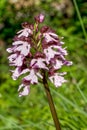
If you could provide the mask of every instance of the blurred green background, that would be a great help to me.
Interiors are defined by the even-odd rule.
[[[54,87],[50,82],[51,91],[56,108],[57,112],[60,122],[62,130],[87,130],[87,37],[86,33],[87,27],[87,0],[20,0],[0,0],[0,130],[55,130],[54,124],[52,119],[47,100],[44,90],[43,86],[40,84],[36,86],[31,86],[31,90],[29,96],[19,98],[17,90],[19,85],[21,81],[20,80],[14,81],[12,80],[7,58],[8,54],[6,51],[7,47],[11,46],[12,40],[17,31],[21,29],[21,23],[25,21],[33,22],[33,17],[40,13],[44,13],[46,17],[44,23],[54,29],[60,37],[64,37],[65,47],[66,45],[69,54],[67,58],[68,59],[73,61],[73,66],[64,68],[64,71],[67,71],[66,79],[69,81],[62,86],[63,87],[58,88]]]

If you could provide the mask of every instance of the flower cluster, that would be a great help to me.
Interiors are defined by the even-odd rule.
[[[58,71],[63,65],[67,65],[68,66],[72,64],[72,62],[66,60],[65,57],[67,54],[66,48],[62,48],[62,46],[63,42],[59,39],[58,35],[56,34],[54,30],[47,26],[41,26],[43,27],[38,26],[44,21],[44,16],[45,15],[41,14],[35,17],[35,24],[31,24],[27,22],[23,23],[22,26],[23,29],[18,32],[17,33],[13,40],[12,47],[7,49],[8,52],[12,54],[8,57],[10,66],[14,66],[16,68],[13,70],[11,70],[12,74],[12,78],[15,80],[20,76],[24,74],[24,78],[22,80],[22,84],[18,87],[19,95],[20,96],[28,95],[30,89],[30,85],[33,84],[38,84],[39,81],[42,81],[43,77],[43,71],[47,73],[47,78],[57,87],[62,85],[62,83],[66,82],[66,81],[63,76],[65,73],[66,72],[60,73]]]

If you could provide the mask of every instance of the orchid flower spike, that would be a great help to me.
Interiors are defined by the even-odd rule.
[[[22,27],[23,29],[17,32],[17,34],[14,38],[13,40],[12,47],[7,49],[8,53],[10,53],[10,55],[8,58],[10,66],[14,66],[15,70],[11,70],[13,80],[17,80],[18,77],[24,74],[24,76],[22,79],[21,85],[20,85],[18,89],[19,93],[19,96],[24,96],[29,94],[31,84],[38,84],[43,78],[43,69],[47,74],[47,79],[51,81],[56,87],[58,87],[62,85],[62,83],[66,82],[66,81],[63,76],[66,73],[62,73],[58,72],[62,67],[63,66],[67,66],[72,65],[72,62],[65,59],[65,56],[68,55],[66,48],[64,48],[62,47],[63,43],[55,32],[54,30],[47,26],[39,26],[44,20],[44,16],[43,14],[39,14],[39,15],[35,17],[35,23],[33,24],[27,23],[29,22],[22,23]]]

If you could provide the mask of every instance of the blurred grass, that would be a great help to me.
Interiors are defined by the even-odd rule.
[[[82,29],[86,42],[87,42],[87,35],[84,25],[83,21],[81,17],[80,10],[79,12],[78,6],[76,0],[73,0],[74,5],[76,9],[77,14],[81,25]]]
[[[87,10],[85,10],[86,5],[87,7],[87,2],[85,2],[77,0],[77,1],[73,0],[75,8],[79,9],[77,13],[79,13],[77,17],[77,15],[75,10],[71,7],[72,5],[71,3],[70,7],[74,10],[74,14],[72,13],[72,15],[67,13],[65,8],[64,7],[64,11],[59,11],[55,8],[60,6],[52,3],[56,3],[52,0],[42,1],[39,5],[30,6],[30,10],[24,7],[20,8],[19,10],[14,8],[14,4],[10,5],[6,0],[1,0],[0,3],[0,24],[3,24],[4,28],[0,29],[0,38],[5,42],[1,44],[0,45],[0,130],[52,130],[56,130],[55,129],[49,108],[44,90],[43,86],[40,84],[33,86],[31,86],[31,90],[29,95],[27,97],[23,97],[19,98],[18,95],[17,89],[19,84],[21,83],[20,79],[16,81],[13,81],[9,72],[9,70],[7,58],[7,54],[5,50],[7,48],[8,44],[10,44],[15,33],[20,27],[20,23],[27,20],[32,22],[32,16],[39,12],[43,12],[46,14],[46,18],[45,22],[47,25],[51,25],[52,28],[56,30],[59,35],[64,37],[65,46],[67,46],[68,52],[69,54],[68,59],[73,61],[73,65],[71,67],[63,68],[63,71],[67,71],[66,79],[69,81],[61,87],[60,88],[56,88],[50,83],[49,83],[59,119],[61,124],[62,130],[87,130],[87,47],[86,43],[87,37],[85,32],[87,28],[86,23],[87,23],[87,19],[85,14],[87,14]],[[22,17],[18,17],[18,13],[22,13]],[[84,25],[83,33],[81,27]],[[53,5],[57,5],[54,8],[52,8]],[[29,12],[29,16],[23,14],[28,14]],[[81,12],[82,10],[82,14],[80,14]],[[64,1],[60,2],[63,3]],[[79,21],[78,19],[79,16]]]

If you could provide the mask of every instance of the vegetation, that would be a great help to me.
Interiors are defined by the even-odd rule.
[[[9,0],[0,0],[0,130],[55,130],[55,129],[49,108],[43,85],[39,84],[34,86],[31,86],[31,90],[29,96],[19,98],[17,90],[20,83],[20,79],[17,81],[13,81],[10,74],[9,69],[7,57],[8,55],[5,49],[12,44],[12,39],[17,31],[21,28],[21,23],[25,21],[33,22],[33,16],[39,13],[44,13],[46,17],[45,19],[45,23],[53,28],[57,33],[60,37],[64,37],[63,41],[64,41],[68,51],[69,55],[67,58],[73,62],[73,66],[69,67],[62,68],[68,73],[66,79],[69,81],[59,88],[54,87],[50,82],[49,84],[54,101],[60,122],[62,130],[87,130],[87,92],[86,83],[87,85],[87,67],[86,69],[87,63],[87,36],[86,32],[87,26],[87,2],[83,2],[82,0],[55,0],[35,0],[37,1],[32,0],[26,1],[28,0],[20,0],[22,1],[16,0],[17,1]]]

